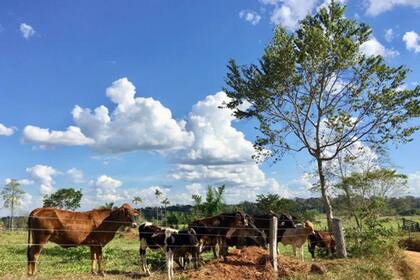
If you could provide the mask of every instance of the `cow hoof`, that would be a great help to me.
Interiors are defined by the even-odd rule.
[[[100,272],[99,273],[100,276],[105,277],[106,276],[105,272],[102,271]]]

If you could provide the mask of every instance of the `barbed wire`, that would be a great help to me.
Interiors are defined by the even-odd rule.
[[[37,216],[23,215],[15,218],[30,218],[28,217],[39,219],[47,219],[64,221],[68,220],[69,221],[94,221],[93,217],[89,219],[79,219],[69,218],[55,217]],[[236,215],[230,214],[222,214],[214,216],[198,219],[190,223],[198,222],[203,220],[207,220],[213,218],[221,216],[228,217],[237,217]],[[251,216],[247,214],[245,214],[246,216],[252,220],[265,220],[269,221],[273,218],[264,218],[256,216]],[[118,224],[119,223],[124,224],[129,222],[119,221],[106,221],[107,215],[101,223],[114,223]],[[73,212],[69,211],[65,213],[74,214],[84,214],[88,215],[89,213],[90,212],[95,210],[90,210],[92,211],[82,212]],[[285,219],[281,219],[279,218],[283,215],[279,215],[275,217],[277,217],[279,222],[291,221],[289,218]],[[56,210],[60,210],[62,209],[57,209],[53,208]]]
[[[51,234],[55,231],[56,232],[78,232],[91,234],[96,233],[117,233],[117,231],[95,230],[70,229],[69,229],[53,229],[53,232],[49,233]],[[284,230],[283,237],[286,235],[287,237],[302,236],[307,236],[311,234],[311,232],[307,233],[296,234],[296,231],[302,231],[306,229],[302,228],[288,228],[282,229],[279,230]],[[207,237],[205,236],[216,237],[226,237],[226,234],[210,233],[195,233],[194,235],[198,236],[202,236]],[[231,234],[229,239],[233,237],[254,238],[258,238],[263,236],[261,235],[257,235],[235,234]],[[163,230],[156,232],[145,231],[139,232],[139,238],[141,234],[145,235],[164,234],[165,230]],[[30,228],[31,231],[40,232],[47,231],[50,229],[40,228]],[[25,228],[15,228],[15,230],[25,233],[29,230]],[[186,236],[191,235],[191,233],[185,232],[178,232],[177,235],[181,235]],[[253,231],[256,229],[250,228],[242,228],[242,230],[248,230]],[[291,235],[287,235],[288,231],[294,233]],[[123,235],[124,235],[124,232],[118,232]],[[236,228],[236,230],[241,230],[241,228]],[[217,226],[212,228],[218,228]]]

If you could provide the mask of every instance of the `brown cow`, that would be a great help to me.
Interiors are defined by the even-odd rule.
[[[122,226],[129,226],[136,227],[135,218],[139,213],[128,204],[123,204],[120,208],[110,209],[96,209],[85,212],[76,212],[63,210],[52,208],[38,208],[32,211],[28,219],[28,246],[27,250],[28,266],[28,275],[34,275],[36,272],[36,261],[39,256],[44,245],[49,241],[51,241],[65,248],[73,247],[83,245],[90,247],[92,264],[92,273],[96,275],[96,262],[98,262],[98,272],[102,275],[104,275],[102,263],[102,247],[112,240],[117,230]]]
[[[313,259],[315,259],[315,249],[316,247],[323,248],[325,249],[329,256],[336,252],[335,251],[335,240],[334,236],[332,232],[324,231],[315,231],[315,232],[309,235],[308,238],[308,249],[311,254]]]

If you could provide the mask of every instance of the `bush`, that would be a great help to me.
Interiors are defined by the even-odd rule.
[[[371,218],[365,220],[362,227],[355,227],[347,229],[348,251],[350,255],[359,257],[364,256],[383,256],[389,253],[393,254],[398,247],[397,234],[396,230],[390,228],[385,225],[387,221],[386,219]]]

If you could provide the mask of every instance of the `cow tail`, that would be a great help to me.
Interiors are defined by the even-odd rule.
[[[32,225],[31,223],[32,219],[32,215],[29,215],[27,224],[28,228],[28,232],[27,243],[28,243],[27,248],[27,258],[29,262],[30,256],[31,239],[31,231]]]

